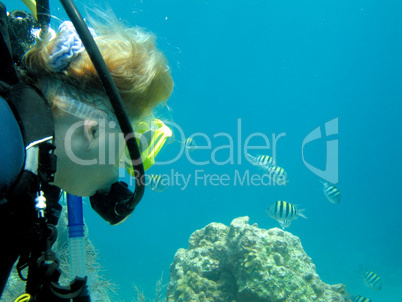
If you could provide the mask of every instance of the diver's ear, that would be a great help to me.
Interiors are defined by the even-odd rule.
[[[85,119],[84,122],[84,127],[83,132],[84,130],[84,136],[88,144],[91,145],[99,136],[99,125],[97,121],[89,119]]]

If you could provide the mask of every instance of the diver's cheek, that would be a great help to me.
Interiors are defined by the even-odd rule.
[[[109,169],[103,173],[102,172],[103,178],[102,182],[99,182],[99,186],[96,191],[99,192],[109,192],[111,188],[112,184],[113,184],[118,181],[119,175],[118,170],[114,167],[111,168],[113,169]]]
[[[118,169],[114,169],[113,173],[112,174],[110,179],[110,183],[112,184],[118,181],[119,177],[119,174]]]

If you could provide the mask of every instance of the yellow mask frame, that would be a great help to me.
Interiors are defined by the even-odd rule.
[[[37,16],[36,1],[34,0],[22,0],[22,1],[28,8],[31,12],[33,16],[34,16],[36,20],[38,20]]]
[[[145,172],[155,163],[155,158],[163,146],[167,139],[167,138],[172,136],[172,130],[168,127],[159,119],[154,119],[151,124],[151,127],[149,128],[147,123],[142,122],[137,126],[139,137],[136,138],[137,142],[140,147],[141,156]],[[130,176],[135,177],[135,172],[131,164],[127,169],[127,173],[128,172]],[[126,157],[130,158],[128,154],[128,150],[126,148]],[[146,144],[144,144],[144,137],[145,141]]]

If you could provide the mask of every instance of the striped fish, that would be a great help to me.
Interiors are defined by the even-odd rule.
[[[275,162],[273,157],[266,155],[259,155],[256,157],[253,156],[249,154],[247,154],[252,164],[259,167],[264,168],[275,165]]]
[[[275,162],[273,157],[266,155],[259,155],[257,158],[258,163],[262,166],[270,166],[275,165]]]
[[[192,137],[188,137],[190,138],[185,139],[184,143],[184,147],[190,151],[193,151],[197,149],[197,145],[195,141]]]
[[[282,221],[278,221],[282,228],[283,229],[288,228],[291,224],[291,220],[284,220]]]
[[[325,195],[329,201],[335,204],[339,204],[341,199],[341,194],[338,188],[336,187],[332,184],[326,181],[322,181],[323,186],[324,186],[323,190]]]
[[[293,205],[285,201],[278,201],[272,205],[271,206],[271,207],[266,210],[267,214],[272,218],[278,221],[291,221],[297,219],[299,215],[300,216],[304,218],[308,218],[302,214],[303,210],[303,209],[299,210]]]
[[[377,290],[381,290],[382,288],[382,281],[380,277],[375,273],[371,271],[368,271],[363,274],[363,279],[367,286],[373,289]]]
[[[362,296],[361,296],[358,295],[354,296],[352,301],[355,302],[374,302],[370,299],[366,298]]]
[[[161,175],[156,175],[152,174],[150,175],[146,175],[146,178],[145,185],[152,190],[158,192],[162,192],[166,189],[166,185],[164,183],[163,179]]]
[[[270,178],[270,179],[274,181],[279,185],[284,185],[289,181],[287,175],[286,171],[281,167],[277,166],[270,166],[265,169],[267,174]]]

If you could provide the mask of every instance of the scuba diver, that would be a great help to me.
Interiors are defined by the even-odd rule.
[[[88,29],[71,0],[60,0],[71,20],[61,23],[57,35],[50,27],[50,17],[47,0],[25,0],[33,15],[20,11],[7,13],[4,5],[0,3],[0,139],[2,143],[0,150],[0,213],[2,257],[0,263],[0,298],[13,265],[18,260],[17,269],[21,278],[23,268],[28,267],[26,292],[30,295],[30,301],[68,301],[77,298],[85,286],[86,280],[75,280],[68,286],[57,285],[60,272],[57,258],[50,249],[57,235],[54,227],[57,223],[62,208],[58,203],[62,190],[81,197],[90,196],[91,207],[110,224],[121,223],[131,214],[143,195],[144,187],[140,180],[145,170],[153,164],[154,158],[171,132],[164,124],[152,115],[154,107],[168,99],[173,89],[173,82],[165,56],[156,48],[153,35],[137,27],[129,28],[123,25],[109,12],[97,13],[97,19],[91,19],[92,28]],[[118,181],[120,168],[123,161],[130,174],[136,178],[135,191],[131,192],[125,183]],[[135,134],[145,132],[154,134],[145,144],[141,141],[140,148]]]

